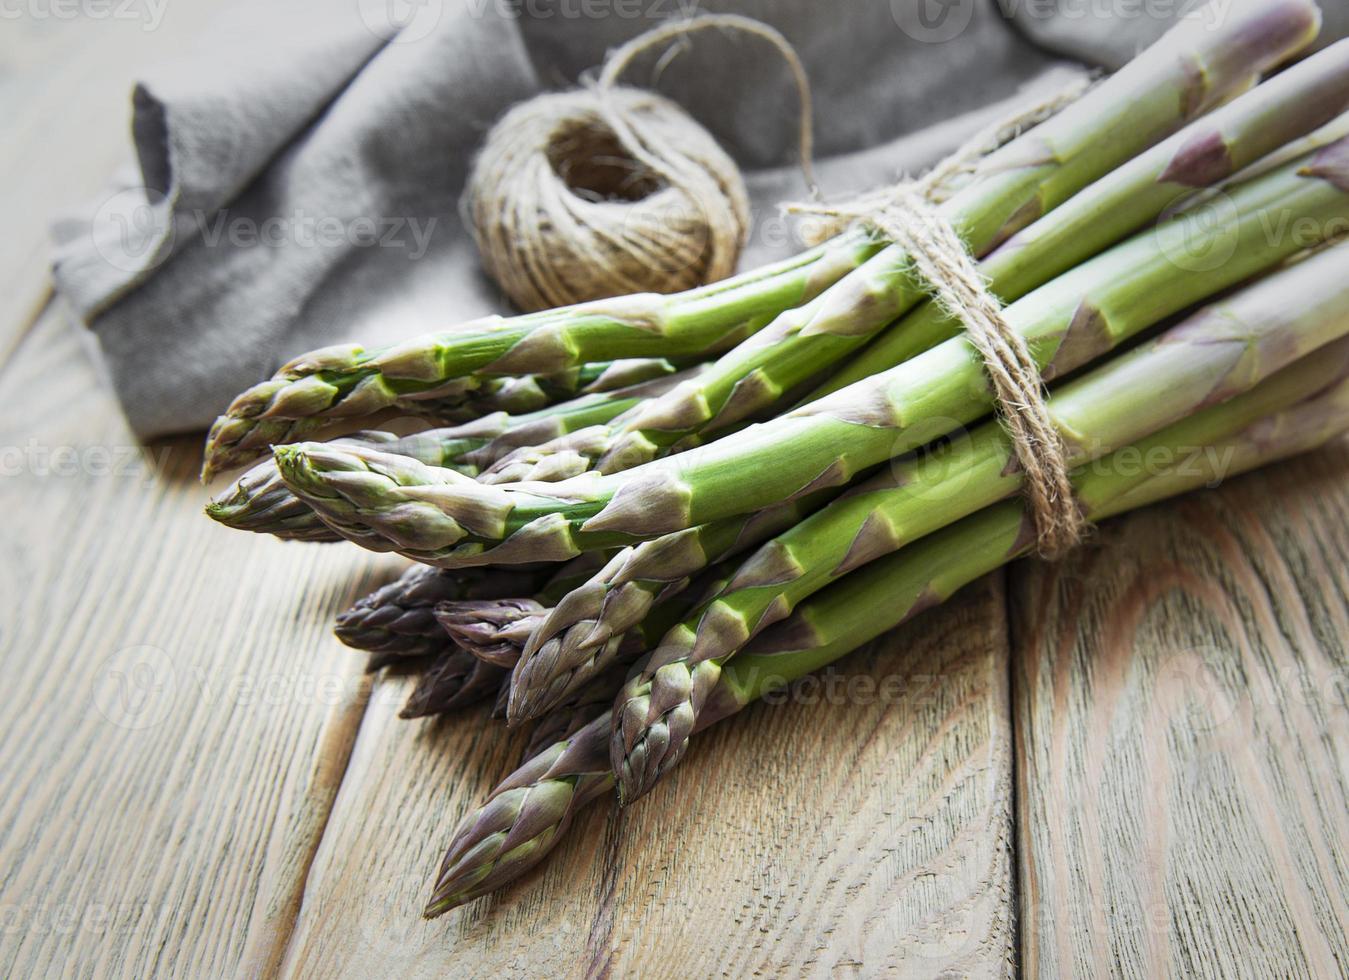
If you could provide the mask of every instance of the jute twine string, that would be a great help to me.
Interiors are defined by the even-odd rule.
[[[642,52],[708,29],[733,30],[773,43],[791,70],[801,102],[800,147],[802,166],[812,190],[812,106],[806,72],[794,49],[777,30],[739,15],[711,15],[667,23],[629,41],[610,54],[596,81],[574,91],[540,96],[516,107],[493,128],[469,175],[464,212],[486,269],[512,301],[523,310],[538,310],[611,296],[647,291],[674,292],[732,275],[744,244],[750,219],[748,197],[738,168],[713,137],[674,102],[650,92],[619,85],[620,78]]]
[[[995,403],[1024,474],[1025,493],[1036,534],[1037,551],[1045,558],[1059,557],[1079,542],[1087,527],[1074,498],[1064,446],[1048,412],[1042,378],[1023,338],[1005,321],[1001,302],[994,296],[953,226],[934,206],[959,175],[973,172],[982,158],[1022,128],[1050,115],[1081,95],[1087,80],[1070,90],[1025,110],[980,134],[922,178],[836,205],[799,204],[790,206],[793,211],[814,213],[847,221],[863,220],[904,250],[940,305],[965,325],[967,339],[980,355],[993,388]]]

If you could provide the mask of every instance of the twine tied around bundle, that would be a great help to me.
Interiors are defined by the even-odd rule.
[[[669,98],[617,84],[637,56],[655,46],[708,29],[730,29],[773,43],[790,68],[800,99],[800,149],[802,166],[813,194],[811,95],[805,70],[793,47],[778,31],[752,18],[727,14],[673,21],[633,38],[610,54],[595,82],[576,90],[539,96],[512,109],[493,128],[472,167],[464,199],[465,216],[487,271],[515,305],[529,312],[633,292],[674,292],[724,278],[734,273],[750,221],[748,196],[739,169],[708,132]]]
[[[1074,497],[1065,448],[1048,412],[1041,373],[1023,338],[1005,321],[1001,302],[995,297],[953,225],[933,206],[948,197],[961,176],[975,172],[979,161],[1028,126],[1036,125],[1079,97],[1091,82],[1086,76],[1053,97],[1037,103],[984,130],[918,180],[909,181],[838,204],[791,204],[788,210],[819,215],[842,224],[862,220],[904,250],[942,308],[964,325],[967,339],[980,356],[992,386],[996,409],[1007,431],[1024,477],[1025,493],[1036,536],[1037,552],[1045,558],[1057,558],[1079,543],[1087,527]]]

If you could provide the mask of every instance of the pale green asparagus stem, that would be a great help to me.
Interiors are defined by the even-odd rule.
[[[1039,217],[1043,231],[1026,233],[985,270],[993,290],[1005,299],[1015,299],[1147,223],[1183,194],[1229,176],[1239,168],[1338,115],[1345,108],[1349,82],[1349,45],[1292,79],[1245,96],[1211,123],[1205,119],[1138,159],[1134,157],[1231,92],[1235,77],[1205,76],[1205,91],[1193,102],[1175,100],[1175,93],[1214,38],[1188,24],[1178,28],[1079,101],[987,159],[982,167],[997,176],[977,181],[939,208],[977,257]],[[791,310],[722,358],[706,373],[635,412],[595,466],[609,474],[636,466],[764,413],[797,388],[852,353],[926,297],[926,289],[903,249],[892,244],[807,305]],[[1277,44],[1258,55],[1261,65],[1247,65],[1246,79],[1286,57],[1292,50]],[[1267,12],[1249,5],[1236,16],[1248,18],[1247,27],[1231,25],[1238,34],[1264,21]],[[1074,195],[1072,211],[1060,221],[1054,210]],[[1308,36],[1297,31],[1282,38],[1284,44],[1304,44]],[[1292,20],[1307,27],[1301,10]],[[928,347],[944,337],[928,337]]]
[[[756,510],[850,482],[860,471],[921,446],[988,413],[992,396],[983,366],[964,336],[952,338],[918,357],[786,415],[713,443],[619,474],[513,487],[484,486],[454,473],[377,453],[306,445],[278,448],[275,455],[284,480],[343,536],[372,549],[394,549],[414,559],[447,567],[567,558],[590,548],[618,546]],[[1074,370],[1170,315],[1228,288],[1339,232],[1349,217],[1349,139],[1232,189],[1205,208],[1191,209],[1116,246],[1006,307],[1007,324],[1024,338],[1046,381]]]
[[[759,633],[789,615],[806,598],[858,568],[1016,492],[1024,481],[1010,440],[1000,425],[992,422],[925,457],[895,462],[889,471],[855,489],[772,540],[747,559],[721,595],[668,633],[640,673],[629,681],[616,704],[625,727],[621,741],[641,748],[651,732],[659,732],[661,767],[628,766],[619,777],[622,798],[637,799],[681,754],[689,732],[696,728],[698,708],[729,660]],[[1047,406],[1073,466],[1085,463],[1211,405],[1247,392],[1275,374],[1260,397],[1243,400],[1248,422],[1285,406],[1307,390],[1349,371],[1349,348],[1341,344],[1307,359],[1306,354],[1349,334],[1349,280],[1344,274],[1349,245],[1341,245],[1274,275],[1198,313],[1155,339],[1055,392]],[[1290,373],[1275,375],[1297,359],[1307,360]]]
[[[419,402],[455,397],[465,376],[531,373],[617,357],[703,356],[761,327],[778,312],[806,301],[873,254],[880,246],[868,233],[856,228],[823,245],[776,264],[728,280],[670,296],[639,294],[514,318],[489,317],[448,332],[429,335],[389,348],[368,351],[358,345],[331,346],[302,356],[282,367],[275,377],[240,394],[213,426],[206,445],[205,475],[248,461],[272,445],[299,437],[325,421],[361,416],[390,407],[414,408]]]
[[[1290,68],[1113,171],[1040,220],[1010,238],[979,265],[993,292],[1005,302],[1013,301],[1132,232],[1201,188],[1215,186],[1262,158],[1349,111],[1349,41],[1342,41]],[[810,401],[903,362],[959,332],[962,325],[934,303],[926,303],[880,335],[805,400]]]
[[[753,701],[831,663],[920,612],[936,605],[976,578],[1026,553],[1033,545],[1029,517],[1017,501],[1009,501],[980,512],[862,569],[806,602],[791,618],[769,629],[727,667],[699,718],[705,727],[726,718]],[[615,786],[608,756],[608,733],[613,721],[607,712],[577,733],[543,750],[495,789],[484,804],[465,815],[442,862],[425,915],[432,918],[516,880],[546,857],[584,806]],[[1235,399],[1127,448],[1131,458],[1167,457],[1188,464],[1187,450],[1208,444],[1214,451],[1200,457],[1227,460],[1221,471],[1209,463],[1174,466],[1168,475],[1138,474],[1138,467],[1098,463],[1078,477],[1078,495],[1089,518],[1098,520],[1132,507],[1184,492],[1324,443],[1349,427],[1349,382],[1342,382],[1289,409],[1235,431],[1214,421]]]

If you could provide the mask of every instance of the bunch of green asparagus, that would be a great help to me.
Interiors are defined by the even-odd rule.
[[[685,293],[623,297],[524,316],[488,319],[377,351],[342,345],[305,354],[236,399],[208,436],[204,475],[256,463],[208,506],[210,517],[233,527],[300,541],[347,541],[414,560],[408,572],[338,617],[338,637],[371,655],[370,669],[397,665],[420,674],[403,716],[435,715],[483,700],[509,725],[533,725],[523,765],[462,821],[436,878],[427,915],[436,915],[515,880],[550,851],[582,805],[615,791],[624,805],[647,793],[686,753],[694,734],[758,698],[832,662],[987,572],[1036,549],[1036,520],[1020,498],[1026,478],[959,310],[943,308],[905,250],[862,222],[792,259]],[[1216,23],[1193,17],[1068,107],[987,153],[937,207],[963,240],[1047,386],[1046,407],[1071,471],[1075,506],[1092,522],[1318,446],[1349,426],[1349,246],[1336,243],[1349,224],[1349,41],[1269,76],[1315,38],[1320,16],[1312,0],[1242,0]],[[377,430],[306,442],[326,427],[380,412],[438,419],[442,425],[406,436]]]

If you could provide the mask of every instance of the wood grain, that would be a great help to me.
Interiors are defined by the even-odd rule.
[[[1098,545],[1059,567],[1026,564],[1015,578],[1015,672],[1024,967],[1028,976],[1343,976],[1349,966],[1349,721],[1344,697],[1349,645],[1349,446],[1343,443],[1319,453],[1115,522],[1102,531]]]
[[[1041,975],[1339,976],[1349,972],[1349,733],[1345,689],[1349,617],[1349,449],[1342,447],[1106,527],[1096,546],[1056,570],[1028,563],[1009,570],[1013,627],[999,575],[842,663],[834,693],[757,706],[705,735],[667,784],[628,811],[596,804],[545,866],[514,887],[429,924],[417,917],[453,823],[515,764],[522,742],[477,712],[435,723],[397,720],[407,679],[369,680],[327,631],[332,613],[396,567],[352,549],[283,544],[218,528],[202,517],[196,439],[141,448],[125,429],[78,329],[49,307],[47,225],[52,215],[95,194],[128,151],[128,83],[143,63],[178,51],[224,0],[171,0],[160,23],[7,19],[0,41],[1,174],[11,205],[0,250],[0,607],[0,666],[7,681],[0,740],[0,976],[479,976],[483,975],[838,976]],[[897,696],[865,696],[848,678],[900,678]]]
[[[832,688],[804,688],[785,704],[755,706],[704,735],[680,768],[652,794],[625,812],[607,802],[594,805],[544,867],[514,887],[430,923],[416,921],[442,850],[458,817],[512,767],[521,742],[477,716],[418,726],[395,719],[405,682],[378,685],[314,866],[285,973],[292,975],[525,976],[957,975],[994,976],[1011,973],[1015,932],[1011,852],[1011,739],[1001,583],[996,577],[843,662]],[[893,676],[895,690],[859,686]]]
[[[0,511],[10,516],[0,527],[0,664],[6,680],[5,710],[0,713],[0,901],[7,923],[0,935],[0,975],[227,976],[276,961],[290,934],[308,866],[323,831],[363,709],[362,661],[330,637],[330,616],[388,568],[352,550],[276,543],[216,527],[200,513],[205,491],[196,483],[197,442],[137,447],[71,327],[55,311],[44,317],[0,375]]]

